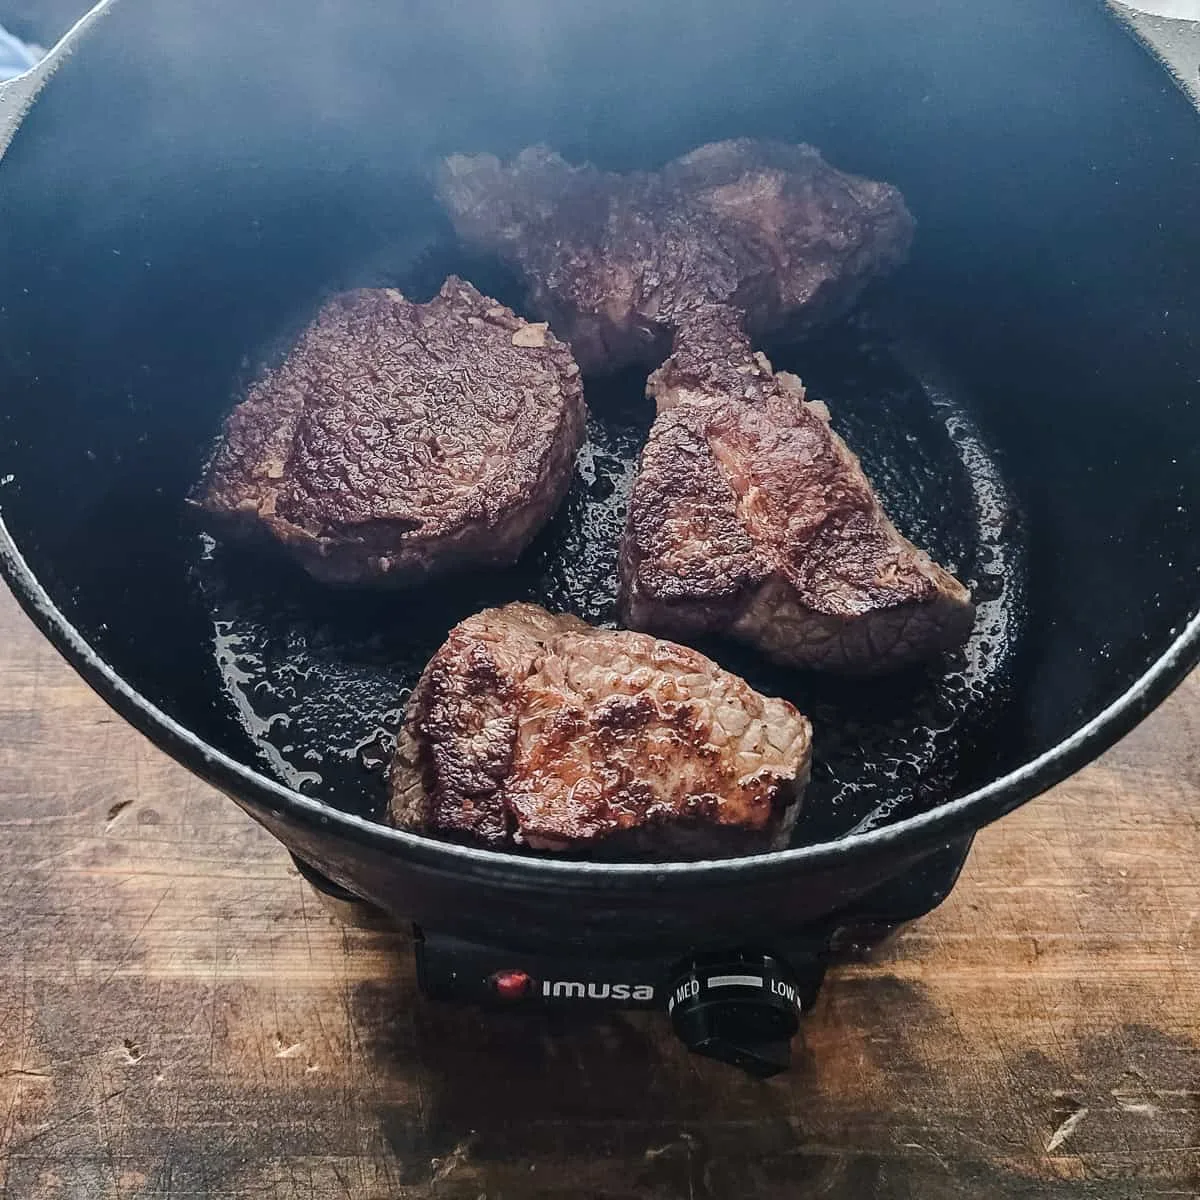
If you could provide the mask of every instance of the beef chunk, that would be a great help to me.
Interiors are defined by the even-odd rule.
[[[679,327],[674,352],[648,382],[660,410],[642,455],[621,552],[621,604],[624,621],[635,628],[686,638],[720,633],[745,641],[785,665],[867,674],[904,666],[965,642],[975,617],[967,589],[894,529],[856,458],[830,427],[824,406],[807,402],[798,377],[773,371],[765,356],[753,353],[736,312],[719,309],[695,313]]]
[[[871,277],[903,260],[911,240],[912,220],[896,188],[835,170],[811,147],[740,139],[702,146],[654,173],[610,174],[589,165],[573,167],[547,148],[526,149],[508,166],[491,155],[453,156],[442,165],[438,189],[460,236],[474,247],[496,253],[522,273],[530,286],[532,308],[568,339],[584,372],[662,359],[681,320],[698,306],[721,304],[742,312],[746,330],[755,337],[790,321],[815,322],[847,309]]]
[[[809,771],[811,732],[808,721],[785,701],[763,696],[694,650],[636,633],[601,630],[528,604],[514,604],[475,615],[456,627],[429,664],[414,693],[392,770],[390,816],[397,826],[501,848],[525,848],[629,857],[688,858],[719,856],[770,848],[786,840]]]
[[[224,435],[197,494],[202,508],[244,532],[267,533],[291,551],[311,574],[327,582],[409,584],[463,563],[511,563],[563,499],[584,432],[585,412],[578,369],[567,347],[541,325],[528,323],[453,276],[429,304],[412,304],[395,290],[362,290],[339,295],[325,306],[280,367],[261,379],[227,420]]]

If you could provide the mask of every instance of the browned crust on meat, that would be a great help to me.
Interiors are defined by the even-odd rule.
[[[515,605],[480,613],[457,626],[427,668],[412,702],[392,774],[390,816],[397,825],[496,846],[702,856],[767,848],[785,837],[809,773],[811,726],[789,703],[761,695],[696,651],[641,634],[594,629],[572,617],[554,617],[534,605]]]
[[[429,304],[412,304],[394,289],[351,291],[329,300],[282,365],[259,381],[231,415],[198,497],[203,509],[249,533],[267,533],[293,552],[312,574],[327,581],[409,583],[464,562],[508,562],[514,560],[563,498],[584,432],[585,414],[579,371],[567,347],[543,325],[533,325],[453,276]]]
[[[855,456],[829,426],[824,406],[808,403],[797,378],[774,373],[764,356],[750,354],[748,341],[721,312],[680,331],[680,349],[651,378],[649,387],[661,410],[643,452],[621,555],[621,605],[626,622],[636,628],[693,635],[726,633],[746,641],[785,664],[858,672],[896,668],[962,644],[972,628],[974,611],[966,588],[894,529]]]
[[[567,337],[584,371],[661,360],[677,327],[697,305],[724,304],[743,312],[748,330],[756,336],[798,318],[808,322],[825,319],[847,308],[871,278],[905,259],[914,227],[899,191],[889,185],[835,170],[810,146],[739,139],[705,145],[651,173],[610,174],[589,165],[573,166],[545,147],[529,147],[507,165],[491,155],[454,156],[444,161],[438,189],[461,237],[473,245],[493,251],[523,272],[530,285],[532,306]]]

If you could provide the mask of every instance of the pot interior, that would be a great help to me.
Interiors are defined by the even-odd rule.
[[[737,135],[813,142],[835,166],[899,184],[919,225],[911,262],[834,328],[762,347],[825,401],[901,529],[970,582],[982,608],[966,655],[933,668],[861,683],[777,670],[726,644],[701,647],[762,689],[791,698],[815,720],[818,763],[797,841],[823,840],[930,808],[1046,751],[1128,687],[1154,662],[1198,606],[1200,471],[1200,121],[1142,50],[1098,7],[1021,1],[987,14],[928,3],[796,6],[783,3],[566,6],[530,0],[515,11],[482,5],[308,9],[299,23],[284,4],[122,2],[46,88],[0,170],[0,514],[51,597],[117,671],[151,700],[219,749],[339,808],[375,816],[384,796],[381,766],[409,689],[452,623],[484,605],[531,598],[600,623],[614,622],[615,554],[630,475],[652,414],[636,372],[589,380],[590,436],[565,507],[516,567],[406,593],[329,592],[283,561],[214,543],[183,505],[227,409],[332,290],[389,285],[425,300],[452,270],[521,310],[521,287],[492,262],[464,256],[431,195],[428,169],[442,153],[486,150],[506,156],[536,141],[610,169],[652,168],[700,143]]]

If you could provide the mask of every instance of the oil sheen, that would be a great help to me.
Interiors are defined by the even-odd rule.
[[[798,344],[766,347],[776,367],[799,373],[812,398],[826,401],[835,427],[858,455],[896,526],[969,585],[978,605],[977,623],[965,650],[924,667],[872,680],[854,680],[782,669],[729,642],[707,642],[698,647],[766,693],[785,696],[811,717],[814,727],[814,769],[795,842],[820,841],[871,828],[944,802],[986,775],[989,742],[1000,734],[1011,680],[1019,662],[1025,579],[1023,525],[999,464],[970,417],[970,405],[866,316]],[[570,490],[559,512],[513,568],[467,574],[407,592],[324,588],[278,555],[197,538],[193,572],[212,623],[212,648],[227,702],[258,757],[257,765],[297,789],[347,811],[377,818],[384,807],[386,766],[412,685],[453,624],[483,607],[527,599],[600,625],[616,626],[617,551],[636,463],[653,415],[640,370],[588,382],[589,427]]]

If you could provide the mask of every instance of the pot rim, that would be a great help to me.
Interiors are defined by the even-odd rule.
[[[657,863],[600,863],[537,858],[439,841],[352,815],[300,793],[217,750],[151,702],[108,664],[55,604],[26,561],[6,525],[0,517],[0,571],[28,615],[65,658],[108,704],[177,760],[243,804],[369,846],[407,862],[467,877],[520,878],[522,882],[560,887],[635,884],[678,887],[705,886],[745,878],[747,873],[762,877],[792,874],[940,844],[990,823],[1069,776],[1123,736],[1160,703],[1200,661],[1200,609],[1187,622],[1164,653],[1116,699],[1055,746],[1021,766],[960,797],[878,829],[800,847],[728,859]],[[119,1],[102,0],[78,21],[36,67],[0,87],[0,158],[40,89],[98,20]]]
[[[538,858],[444,842],[350,814],[302,794],[217,750],[147,699],[102,658],[54,602],[26,562],[4,522],[0,518],[0,570],[27,614],[86,681],[118,712],[179,761],[240,801],[373,847],[405,860],[466,875],[524,875],[531,884],[538,875],[548,884],[573,882],[612,885],[621,883],[712,884],[752,874],[787,874],[943,842],[992,822],[1073,773],[1129,731],[1173,690],[1200,660],[1200,613],[1194,614],[1168,648],[1129,688],[1067,738],[1027,763],[958,798],[878,829],[794,848],[727,859],[656,863],[606,863]]]

